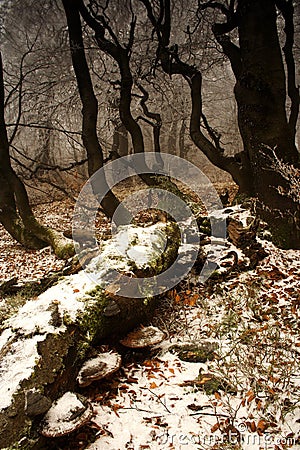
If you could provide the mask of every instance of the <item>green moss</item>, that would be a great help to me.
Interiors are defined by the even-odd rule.
[[[89,304],[85,308],[84,313],[77,318],[76,323],[85,336],[85,341],[90,344],[96,339],[99,332],[100,323],[103,318],[103,309],[107,306],[109,302],[109,298],[105,294],[103,289],[98,286],[87,294],[93,299],[88,299]]]
[[[197,218],[197,222],[200,233],[210,236],[211,234],[211,223],[208,217],[203,216]]]
[[[36,446],[40,437],[38,435],[30,437],[32,423],[30,421],[30,425],[24,428],[24,430],[22,434],[24,437],[18,442],[6,448],[5,450],[29,450],[36,449],[37,447]],[[40,448],[42,450],[40,446],[38,446],[39,450]]]
[[[238,192],[232,202],[233,205],[245,204],[244,203],[249,201],[250,199],[249,195],[244,193],[240,193]]]
[[[25,286],[18,290],[18,292],[14,294],[8,294],[4,295],[1,299],[0,314],[0,323],[4,325],[4,321],[8,319],[18,311],[27,301],[32,299],[36,297],[42,293],[46,288],[42,283],[36,282],[31,282],[23,284]],[[48,283],[51,285],[51,281]],[[1,326],[0,330],[2,330]]]
[[[90,349],[91,345],[89,341],[85,340],[83,340],[79,342],[77,346],[77,354],[76,359],[77,361],[81,361],[85,359],[87,353]]]
[[[91,297],[96,298],[102,295],[100,294],[103,294],[103,287],[102,287],[99,285],[98,285],[90,291],[86,292],[86,295]]]
[[[202,363],[213,360],[215,357],[215,352],[217,348],[216,344],[211,343],[207,343],[201,344],[197,345],[197,344],[193,345],[189,344],[181,347],[177,346],[172,347],[172,350],[176,351],[180,359],[184,361]]]
[[[61,259],[65,260],[70,258],[70,257],[74,256],[75,252],[74,245],[71,241],[70,243],[65,243],[62,245],[55,248],[55,253],[58,258]]]
[[[208,395],[214,394],[216,392],[220,390],[221,390],[228,393],[235,394],[237,393],[237,390],[232,386],[225,381],[211,374],[200,374],[197,379],[196,381],[198,386]]]

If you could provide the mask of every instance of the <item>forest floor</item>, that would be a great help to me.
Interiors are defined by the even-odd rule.
[[[154,348],[144,351],[124,350],[122,368],[112,378],[81,389],[81,393],[89,398],[95,414],[91,422],[79,432],[67,438],[49,442],[49,449],[132,450],[153,449],[218,449],[247,450],[300,448],[300,251],[278,249],[266,239],[258,238],[268,255],[254,268],[232,269],[229,261],[223,274],[212,278],[203,285],[198,283],[194,273],[163,297],[152,323],[165,332],[165,340]],[[16,244],[4,230],[0,227],[0,282],[17,276],[19,283],[40,279],[50,272],[61,269],[65,264],[56,259],[49,248],[39,251],[29,251]],[[70,199],[35,206],[36,215],[45,223],[63,231],[71,229],[73,203]],[[110,237],[109,221],[102,219],[98,233],[104,238]],[[16,308],[27,299],[19,298],[11,307]],[[0,298],[0,310],[7,307]]]

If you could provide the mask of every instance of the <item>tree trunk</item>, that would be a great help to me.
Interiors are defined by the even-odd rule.
[[[70,43],[72,62],[75,73],[80,96],[82,104],[82,140],[87,152],[89,175],[91,177],[98,170],[103,167],[103,152],[97,134],[98,102],[94,92],[89,69],[86,59],[85,54],[79,10],[78,2],[70,0],[63,0],[63,4],[67,20]],[[108,187],[104,173],[102,173],[93,184],[93,177],[91,181],[95,196],[98,193],[97,184],[101,184],[101,190],[103,189],[108,192],[100,202],[105,213],[108,217],[112,218],[116,209],[120,206],[125,223],[127,223],[128,212],[122,206],[117,198]]]
[[[179,156],[184,159],[185,159],[186,155],[185,144],[185,136],[186,126],[186,122],[185,118],[182,118],[182,120],[179,133]]]
[[[129,148],[128,143],[128,133],[124,124],[120,123],[117,121],[115,121],[114,124],[115,127],[113,137],[112,152],[113,158],[127,156]]]
[[[268,0],[262,2],[258,0],[250,2],[245,0],[239,0],[237,13],[239,17],[238,25],[240,49],[240,56],[242,64],[234,90],[238,108],[238,123],[245,150],[250,162],[253,189],[260,202],[259,209],[260,214],[268,221],[276,241],[283,246],[300,248],[300,238],[299,205],[293,199],[286,195],[282,195],[280,191],[289,189],[288,183],[273,165],[274,157],[272,149],[279,159],[289,164],[298,164],[299,155],[295,145],[294,135],[288,122],[286,112],[286,85],[285,74],[276,25],[276,11],[274,1]]]
[[[202,111],[202,79],[201,72],[193,66],[182,61],[179,56],[178,46],[171,45],[177,51],[171,51],[170,43],[171,29],[171,1],[160,2],[159,21],[149,0],[141,0],[147,10],[148,15],[157,36],[158,44],[157,53],[164,71],[170,75],[179,73],[187,79],[191,88],[192,107],[190,123],[190,132],[192,140],[214,165],[230,173],[234,181],[238,184],[240,193],[258,198],[257,212],[269,223],[275,242],[283,247],[300,248],[300,203],[289,195],[290,183],[274,166],[277,158],[289,164],[298,164],[299,156],[294,142],[295,130],[299,109],[299,93],[295,83],[295,67],[293,55],[293,3],[279,0],[238,0],[235,12],[235,2],[199,2],[198,6],[199,10],[210,8],[223,12],[225,21],[213,24],[213,33],[229,59],[236,79],[235,93],[238,109],[238,123],[244,146],[243,150],[233,157],[226,156],[218,135],[209,125]],[[285,21],[286,42],[283,49],[287,71],[287,84],[285,78],[285,73],[276,24],[276,6],[280,10]],[[238,27],[239,37],[239,46],[232,42],[228,34]],[[289,119],[288,120],[285,107],[287,92],[291,103]],[[205,126],[207,134],[203,133],[200,126],[201,122]]]
[[[11,167],[9,152],[9,146],[4,115],[4,89],[2,59],[0,53],[0,169],[1,190],[0,201],[0,221],[8,232],[20,243],[26,247],[36,249],[51,245],[55,253],[59,258],[66,259],[75,254],[74,246],[72,241],[66,238],[60,233],[48,227],[41,225],[36,219],[31,208],[24,184]]]

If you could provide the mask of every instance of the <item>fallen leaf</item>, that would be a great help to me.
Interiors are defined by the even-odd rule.
[[[181,299],[180,295],[178,294],[176,294],[174,299],[175,303],[179,303]]]
[[[118,417],[120,417],[118,413],[118,411],[121,407],[122,409],[122,406],[118,404],[114,404],[112,407],[112,408],[114,412],[117,416]]]
[[[267,429],[269,425],[268,422],[267,422],[263,419],[262,419],[258,421],[256,428],[259,435],[262,435],[266,429]]]
[[[218,423],[217,423],[213,425],[211,429],[212,434],[213,433],[219,429],[220,428],[220,424]]]
[[[219,392],[215,392],[214,395],[217,400],[221,400],[221,394],[220,396]]]

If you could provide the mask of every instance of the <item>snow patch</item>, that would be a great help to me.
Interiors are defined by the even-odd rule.
[[[20,386],[20,384],[24,379],[29,378],[39,360],[39,355],[37,351],[37,344],[45,339],[45,336],[37,335],[29,339],[21,340],[11,344],[10,352],[2,358],[0,369],[0,377],[1,381],[0,390],[0,409],[7,408],[11,404],[13,395]]]

